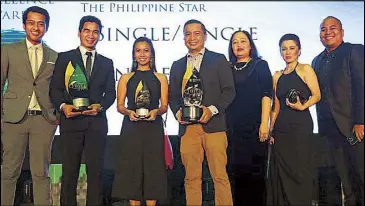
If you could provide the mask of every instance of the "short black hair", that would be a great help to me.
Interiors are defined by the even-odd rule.
[[[151,57],[150,61],[152,61],[152,64],[150,69],[154,71],[155,72],[157,72],[156,66],[155,55],[155,50],[152,41],[148,38],[143,36],[138,38],[137,38],[133,44],[132,55],[132,67],[131,72],[136,72],[137,70],[138,65],[134,65],[135,53],[134,54],[135,48],[137,43],[142,42],[146,42],[150,47],[152,56]]]
[[[100,19],[96,17],[91,15],[86,15],[88,16],[84,16],[80,19],[79,28],[79,32],[81,32],[84,25],[84,23],[89,22],[93,22],[97,24],[98,24],[99,28],[99,32],[101,33],[102,27],[101,21]]]
[[[190,24],[196,24],[194,23],[199,24],[200,24],[202,29],[205,35],[207,32],[206,28],[204,24],[198,20],[194,19],[191,19],[187,21],[184,25],[183,31],[185,34],[185,27]]]
[[[280,48],[283,42],[284,41],[289,40],[293,40],[296,44],[298,47],[300,51],[301,49],[301,45],[299,37],[295,34],[293,34],[289,33],[284,35],[280,38],[279,42],[279,46]]]
[[[50,17],[48,11],[46,9],[36,6],[32,6],[28,8],[23,12],[22,18],[23,24],[24,26],[26,23],[27,17],[29,13],[30,12],[34,12],[42,14],[45,18],[46,30],[47,31],[49,27]]]
[[[228,55],[229,53],[229,60],[231,64],[235,64],[237,62],[237,58],[233,52],[232,46],[233,38],[235,34],[240,32],[245,34],[247,37],[249,41],[251,48],[251,50],[249,56],[254,60],[261,58],[262,57],[259,57],[258,51],[250,33],[244,30],[236,30],[232,35],[229,42]]]
[[[321,23],[321,26],[323,22],[328,19],[332,19],[336,20],[339,24],[340,25],[340,29],[343,29],[342,24],[342,22],[337,18],[333,16],[327,16],[326,19],[325,17]]]

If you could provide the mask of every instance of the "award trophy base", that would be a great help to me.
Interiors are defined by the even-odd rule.
[[[137,114],[139,119],[143,119],[147,118],[147,116],[149,112],[149,110],[145,108],[139,108],[137,109],[136,110],[136,114]]]
[[[199,122],[199,121],[201,117],[203,112],[202,108],[201,108],[197,106],[184,106],[182,112],[182,117],[183,121],[195,123]]]
[[[73,99],[73,105],[79,109],[73,109],[72,112],[82,112],[88,110],[90,110],[90,108],[88,108],[89,104],[89,99],[87,98],[77,98]]]

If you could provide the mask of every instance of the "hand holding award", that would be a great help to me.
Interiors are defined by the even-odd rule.
[[[141,80],[138,85],[136,89],[135,102],[137,108],[136,111],[136,115],[140,118],[138,119],[143,119],[147,118],[149,113],[150,97],[150,92],[146,84]]]
[[[291,108],[296,110],[303,111],[305,108],[303,104],[307,101],[303,96],[301,92],[295,89],[290,89],[286,94],[286,104]]]
[[[182,109],[182,120],[188,122],[194,123],[198,122],[201,117],[203,113],[202,108],[200,108],[200,106],[202,102],[203,94],[202,85],[199,73],[195,68],[191,69],[192,65],[188,65],[187,71],[184,76],[182,88],[182,94],[184,105]]]
[[[65,86],[68,93],[71,97],[72,98],[73,106],[77,109],[73,109],[72,112],[82,112],[90,109],[89,106],[89,98],[88,81],[84,73],[81,68],[77,63],[74,68],[74,66],[73,66],[71,61],[70,61],[66,69],[65,78]]]

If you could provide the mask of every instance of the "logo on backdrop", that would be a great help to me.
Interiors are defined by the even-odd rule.
[[[163,13],[176,12],[183,13],[181,12],[188,13],[198,13],[207,12],[207,5],[200,3],[156,3],[121,3],[117,2],[101,3],[89,3],[83,2],[79,4],[81,4],[84,12],[96,12],[125,13],[134,13],[138,12],[153,13]]]
[[[183,25],[178,25],[171,27],[168,26],[164,27],[137,27],[135,28],[131,27],[103,28],[100,38],[100,41],[117,41],[133,41],[139,37],[143,36],[149,38],[153,41],[166,41],[183,40]],[[256,26],[244,27],[237,27],[227,26],[225,27],[207,27],[207,34],[209,39],[218,40],[222,40],[229,41],[234,31],[239,30],[245,30],[249,32],[254,40],[258,40],[258,29]]]
[[[13,7],[19,7],[19,5],[33,6],[34,5],[42,7],[47,4],[54,4],[54,2],[52,1],[37,1],[19,0],[1,0],[2,9],[1,10],[1,20],[17,20],[22,19],[23,10],[13,9],[4,9],[7,5],[11,5]]]

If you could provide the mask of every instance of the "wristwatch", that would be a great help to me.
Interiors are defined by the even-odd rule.
[[[104,110],[103,106],[100,104],[99,112],[103,112]]]

